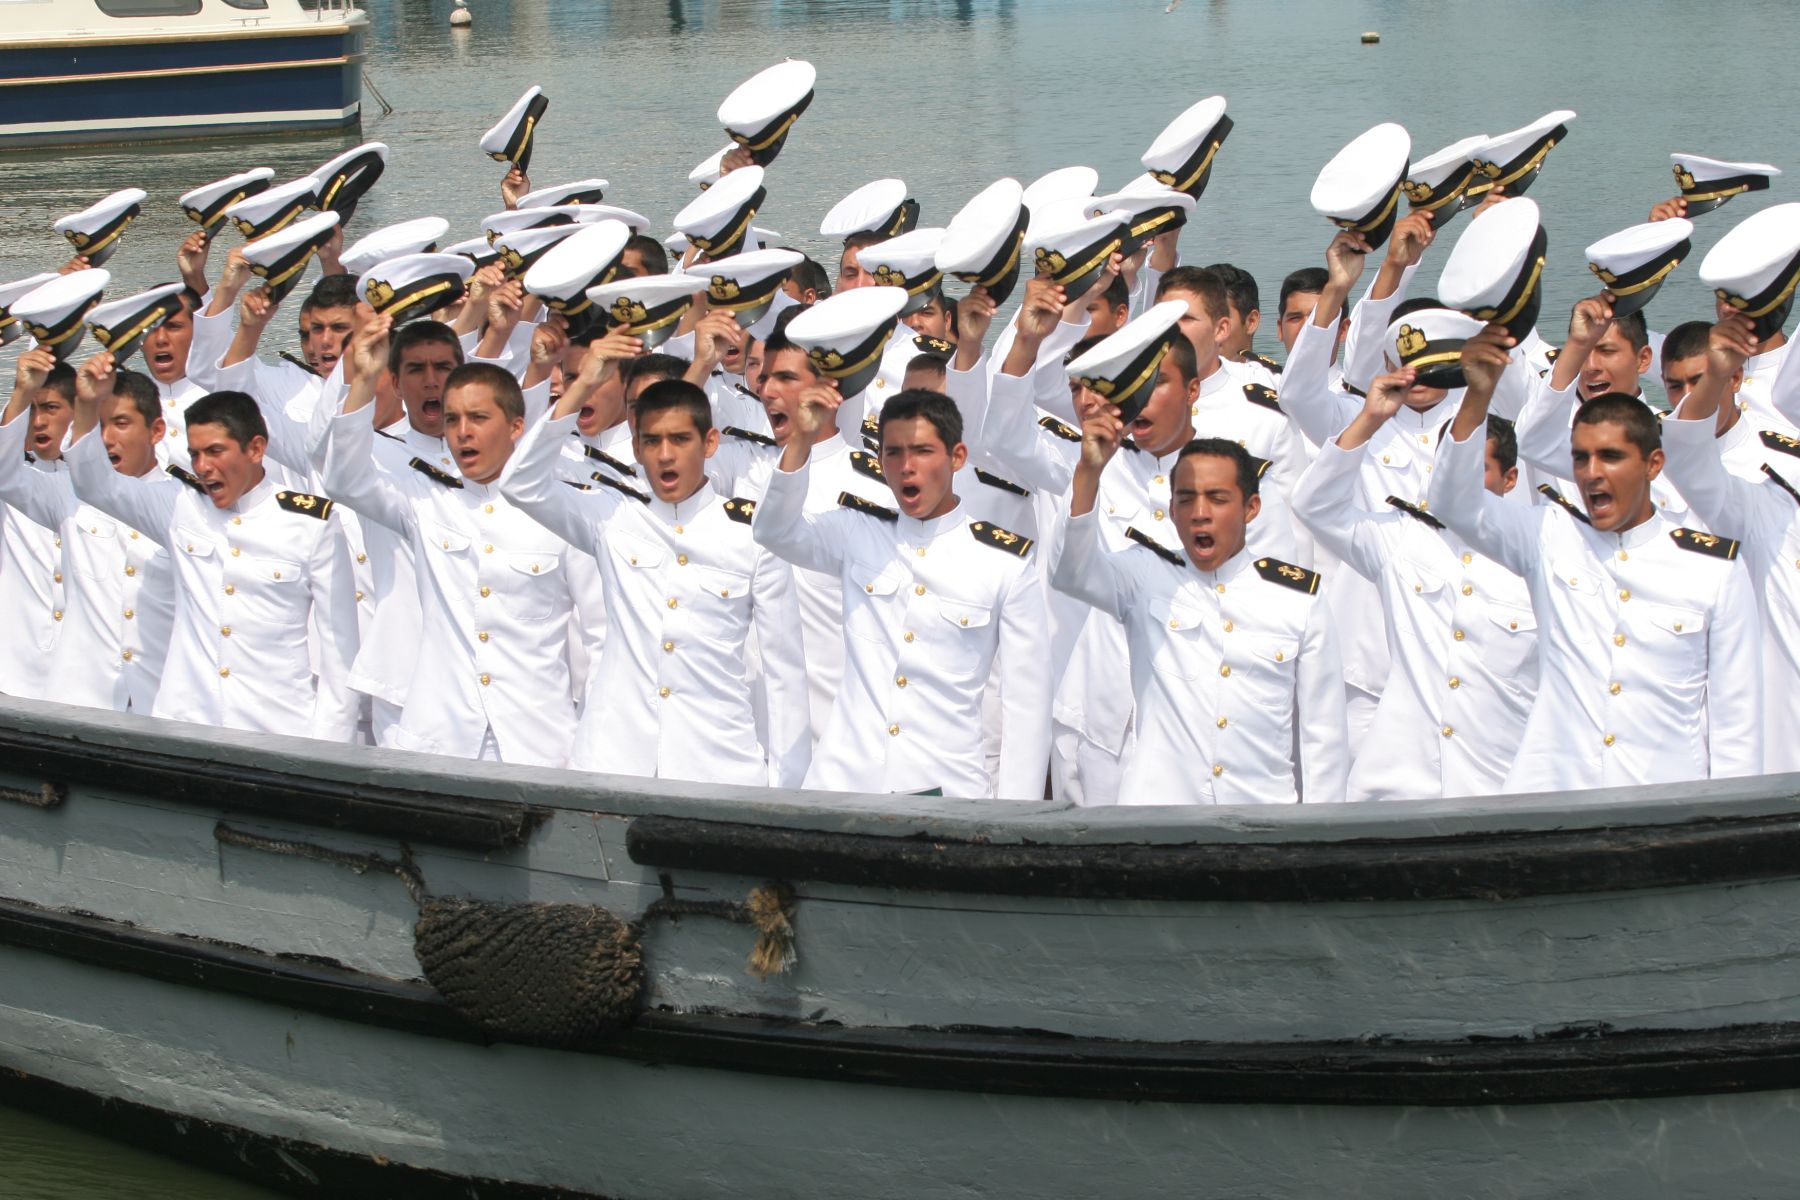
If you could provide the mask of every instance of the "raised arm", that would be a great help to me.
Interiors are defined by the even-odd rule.
[[[1711,529],[1728,531],[1742,540],[1750,557],[1764,562],[1778,549],[1794,502],[1786,495],[1731,474],[1722,463],[1716,435],[1717,413],[1722,406],[1732,402],[1731,382],[1757,345],[1749,319],[1735,312],[1715,326],[1710,337],[1705,371],[1678,409],[1661,423],[1666,475],[1692,511]]]
[[[378,372],[385,368],[391,318],[377,317],[354,336],[349,352],[356,373],[343,403],[342,412],[330,418],[323,444],[321,474],[326,493],[365,520],[373,520],[410,539],[416,522],[413,506],[407,495],[378,468],[374,460],[373,400]]]
[[[1578,403],[1577,384],[1589,353],[1611,323],[1611,309],[1602,295],[1580,301],[1572,313],[1568,338],[1548,377],[1526,379],[1527,398],[1518,415],[1515,428],[1520,458],[1538,471],[1567,481],[1571,476],[1570,432]]]
[[[794,420],[795,430],[786,443],[755,516],[753,532],[756,541],[793,565],[834,576],[841,573],[845,560],[846,532],[841,517],[852,516],[859,520],[877,519],[867,515],[831,512],[811,517],[803,511],[809,488],[809,456],[813,437],[833,424],[842,400],[834,385],[821,382],[803,390]]]
[[[1542,509],[1509,502],[1484,487],[1488,406],[1501,373],[1507,368],[1512,340],[1501,326],[1491,325],[1466,342],[1461,357],[1469,388],[1447,435],[1439,448],[1429,491],[1429,510],[1478,550],[1522,577],[1528,577],[1538,558]]]
[[[767,709],[766,747],[770,787],[798,788],[810,764],[811,740],[807,671],[801,637],[794,636],[801,620],[790,566],[765,550],[759,553],[752,577],[752,618],[762,666],[762,677]]]
[[[1329,386],[1330,366],[1345,303],[1366,262],[1367,242],[1361,235],[1346,230],[1335,236],[1326,253],[1328,278],[1310,318],[1299,330],[1280,379],[1280,408],[1307,439],[1321,446],[1346,426],[1358,410],[1352,399]]]
[[[78,372],[74,420],[71,426],[71,442],[64,454],[75,496],[161,545],[166,543],[180,489],[153,486],[143,478],[124,476],[113,468],[97,426],[101,388],[110,391],[112,386],[111,355],[95,356],[83,369],[94,368],[85,392]],[[106,369],[101,383],[101,363]]]
[[[1368,292],[1355,306],[1345,347],[1344,379],[1353,387],[1366,391],[1375,376],[1384,370],[1385,335],[1395,310],[1404,300],[1423,255],[1435,236],[1428,213],[1417,212],[1400,219],[1393,228],[1384,262]]]
[[[1122,621],[1133,601],[1135,589],[1129,573],[1116,560],[1120,552],[1107,551],[1100,543],[1096,506],[1101,476],[1115,454],[1123,435],[1123,425],[1113,405],[1096,410],[1084,424],[1081,460],[1075,470],[1070,495],[1070,517],[1064,524],[1051,558],[1050,583],[1055,589],[1076,598]]]
[[[545,419],[529,427],[514,450],[499,481],[505,497],[535,521],[578,550],[597,557],[602,549],[603,527],[622,503],[620,495],[607,487],[586,491],[566,485],[555,470],[578,418],[573,415]]]
[[[41,347],[22,354],[16,366],[16,384],[0,424],[0,500],[36,524],[54,529],[78,507],[66,480],[31,468],[26,461],[26,447],[32,422],[31,403],[55,362],[52,352]],[[111,355],[103,353],[107,369],[107,385],[111,387]],[[77,388],[82,387],[82,376],[78,375]],[[84,374],[94,360],[83,366]]]
[[[270,301],[267,289],[258,288],[245,293],[240,301],[238,330],[225,362],[216,370],[213,387],[217,390],[238,390],[253,396],[268,428],[267,456],[275,462],[302,475],[311,475],[316,469],[312,451],[323,438],[313,435],[306,422],[291,417],[286,408],[303,382],[298,371],[275,370],[264,365],[256,355],[256,347],[278,307]]]
[[[1392,555],[1392,522],[1362,508],[1358,502],[1356,485],[1370,439],[1398,410],[1414,373],[1404,370],[1377,376],[1359,413],[1337,437],[1322,444],[1315,460],[1302,475],[1290,501],[1295,515],[1332,553],[1370,581],[1378,578]]]

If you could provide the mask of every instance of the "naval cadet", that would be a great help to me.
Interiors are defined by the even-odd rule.
[[[1513,338],[1497,324],[1466,341],[1461,357],[1469,388],[1440,453],[1428,510],[1473,547],[1523,577],[1530,591],[1538,625],[1541,685],[1504,788],[1510,792],[1546,792],[1758,774],[1763,766],[1759,624],[1752,581],[1730,533],[1677,527],[1657,511],[1650,484],[1662,471],[1664,456],[1655,415],[1634,396],[1608,395],[1589,400],[1576,413],[1570,444],[1576,499],[1564,504],[1517,506],[1483,489],[1488,402],[1509,359]],[[1441,736],[1468,735],[1448,723]]]
[[[51,682],[50,664],[62,627],[65,605],[65,575],[61,539],[55,528],[32,520],[11,502],[0,506],[0,608],[9,623],[9,635],[0,640],[0,694],[45,699]],[[62,456],[65,435],[74,416],[75,372],[67,363],[59,362],[51,350],[40,346],[22,354],[15,365],[15,384],[6,410],[12,424],[22,424],[24,439],[18,462],[34,474],[52,480],[66,472]]]

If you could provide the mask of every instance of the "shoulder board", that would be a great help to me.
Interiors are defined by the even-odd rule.
[[[573,480],[563,479],[561,481],[570,486],[579,490],[592,491],[591,485]]]
[[[465,486],[462,480],[415,456],[408,462],[410,467],[431,479],[445,486],[460,489]]]
[[[1557,347],[1552,347],[1545,352],[1545,361],[1550,364],[1554,364],[1561,353],[1561,349]]]
[[[954,344],[944,339],[922,334],[913,337],[913,344],[916,349],[923,353],[947,359],[955,352],[956,348]]]
[[[644,493],[622,482],[599,472],[594,472],[591,476],[593,481],[620,492],[643,503],[648,504],[650,497]]]
[[[1386,498],[1387,504],[1435,529],[1441,530],[1445,528],[1444,523],[1417,505],[1395,496],[1391,495]]]
[[[1773,481],[1792,496],[1796,502],[1800,504],[1800,490],[1797,489],[1765,462],[1761,467],[1762,471]]]
[[[722,427],[720,431],[722,435],[734,437],[758,445],[768,447],[775,447],[777,443],[774,438],[760,433],[736,427]]]
[[[870,413],[864,420],[861,426],[862,433],[867,437],[879,440],[880,432],[880,423],[878,414]]]
[[[1040,418],[1039,425],[1053,435],[1067,441],[1079,442],[1083,439],[1080,431],[1070,426],[1053,416],[1045,415]]]
[[[1310,594],[1317,593],[1321,577],[1315,572],[1271,558],[1263,558],[1256,561],[1255,566],[1259,574],[1266,580]]]
[[[1022,558],[1028,555],[1034,543],[1031,539],[982,521],[974,521],[969,527],[976,541],[1013,553]]]
[[[1591,525],[1591,519],[1581,508],[1566,498],[1555,488],[1548,484],[1540,484],[1537,489],[1544,496],[1561,507],[1581,523]]]
[[[178,465],[171,464],[166,469],[167,474],[196,491],[206,494],[207,490],[205,486],[198,477],[188,470]]]
[[[587,443],[581,443],[584,455],[602,463],[619,473],[631,477],[636,477],[638,473],[636,468]]]
[[[1271,372],[1278,375],[1282,373],[1283,365],[1264,355],[1249,352],[1246,356],[1246,361],[1260,365]]]
[[[1687,550],[1729,560],[1737,556],[1739,545],[1738,540],[1683,528],[1675,528],[1670,535],[1676,545]]]
[[[732,498],[725,501],[724,508],[728,517],[734,521],[748,525],[752,524],[757,502],[751,499],[737,498]]]
[[[839,505],[880,519],[884,521],[897,522],[900,514],[897,510],[880,505],[848,492],[841,492],[838,498]]]
[[[1367,395],[1364,390],[1346,382],[1342,386],[1346,393],[1359,399],[1366,399]]]
[[[869,477],[877,479],[884,479],[883,472],[879,461],[873,454],[852,450],[849,455],[853,467],[857,472]]]
[[[28,463],[35,463],[37,460],[35,456],[29,451],[24,451],[24,461]]]
[[[1279,412],[1281,411],[1276,390],[1263,384],[1253,382],[1243,385],[1243,392],[1248,402]]]
[[[739,394],[761,403],[761,398],[753,391],[744,385],[740,383],[732,385]]]
[[[1264,477],[1272,465],[1272,461],[1253,455],[1247,455],[1254,468],[1255,477],[1260,480]]]
[[[975,468],[975,475],[980,483],[1020,496],[1029,496],[1030,492],[1026,488],[979,468]]]
[[[310,516],[320,519],[328,519],[334,503],[329,499],[299,492],[280,491],[275,494],[275,499],[279,506],[285,510]]]
[[[1764,430],[1758,434],[1764,446],[1783,453],[1800,456],[1800,441],[1786,435],[1774,431]]]
[[[375,435],[397,441],[403,442],[404,438],[381,429],[375,429]]]
[[[286,351],[282,351],[277,353],[281,359],[297,367],[310,375],[318,376],[319,372],[302,358]]]
[[[1163,545],[1148,535],[1133,527],[1126,527],[1125,536],[1175,566],[1183,567],[1188,565],[1188,561],[1179,553]]]

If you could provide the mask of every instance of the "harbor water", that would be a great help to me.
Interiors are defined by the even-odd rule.
[[[849,189],[886,174],[906,179],[928,225],[943,225],[973,193],[1004,174],[1028,181],[1059,165],[1088,164],[1113,188],[1142,170],[1137,157],[1166,122],[1195,100],[1223,93],[1235,125],[1181,246],[1187,263],[1235,262],[1260,280],[1266,324],[1256,349],[1279,356],[1271,315],[1282,276],[1320,263],[1331,228],[1306,202],[1317,169],[1352,137],[1379,121],[1400,120],[1413,134],[1415,159],[1472,133],[1500,133],[1560,107],[1579,113],[1530,194],[1543,206],[1551,251],[1541,331],[1555,343],[1570,304],[1595,288],[1580,251],[1674,193],[1670,150],[1799,167],[1789,129],[1800,84],[1791,68],[1791,6],[1782,0],[1587,0],[1036,0],[469,0],[473,29],[450,28],[451,0],[367,0],[373,25],[367,74],[395,108],[385,117],[370,93],[361,130],[321,137],[29,152],[0,157],[0,280],[56,268],[70,253],[50,224],[119,187],[142,186],[151,197],[110,267],[114,296],[175,278],[174,249],[191,228],[175,202],[185,189],[261,164],[288,179],[362,139],[392,147],[386,175],[358,209],[348,236],[429,213],[451,221],[453,241],[477,235],[479,218],[499,208],[502,166],[480,153],[476,140],[531,83],[551,98],[531,167],[535,187],[599,175],[611,181],[606,200],[647,214],[660,235],[694,192],[687,171],[726,142],[713,113],[742,78],[784,57],[805,57],[819,68],[817,94],[768,177],[768,200],[757,221],[835,270],[838,248],[817,235],[821,215]],[[261,1197],[260,1191],[0,1108],[0,1200]],[[1800,197],[1793,175],[1698,222],[1694,252],[1649,309],[1653,328],[1711,315],[1711,302],[1694,269],[1707,248],[1756,207]],[[1414,290],[1430,291],[1446,251],[1437,249]]]

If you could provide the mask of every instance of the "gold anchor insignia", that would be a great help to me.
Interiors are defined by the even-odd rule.
[[[524,259],[516,250],[509,246],[502,249],[499,256],[501,261],[508,270],[516,272],[524,266]]]
[[[1151,173],[1153,178],[1164,185],[1170,187],[1174,187],[1178,177],[1172,172],[1159,170]]]
[[[1610,286],[1617,283],[1617,277],[1609,270],[1596,263],[1589,263],[1589,267],[1602,283]]]
[[[78,248],[86,247],[90,243],[91,239],[89,234],[79,231],[71,231],[68,235],[70,241]]]
[[[881,265],[875,270],[874,277],[879,285],[904,287],[908,284],[904,273],[886,265]]]
[[[741,288],[737,281],[720,275],[713,275],[711,279],[708,290],[709,296],[714,300],[723,302],[736,299],[740,294]]]
[[[610,310],[613,319],[622,324],[635,324],[644,321],[648,314],[644,305],[627,297],[621,296],[612,303]]]
[[[995,527],[990,532],[991,537],[1010,546],[1015,545],[1021,540],[1019,535]]]
[[[1680,190],[1686,192],[1693,190],[1696,186],[1696,180],[1690,171],[1682,165],[1676,164],[1672,169]]]
[[[366,299],[370,306],[378,311],[383,310],[394,298],[395,290],[390,284],[381,280],[371,280],[366,287]]]
[[[1480,159],[1476,159],[1472,161],[1476,170],[1492,179],[1498,179],[1502,173],[1502,167],[1498,164]]]
[[[810,361],[821,370],[827,372],[834,371],[842,367],[845,361],[842,355],[837,350],[821,347],[815,347],[807,351]]]
[[[1083,385],[1102,396],[1110,398],[1118,390],[1118,381],[1111,379],[1082,380]]]
[[[1699,532],[1689,532],[1689,538],[1701,546],[1711,548],[1720,544],[1721,539],[1715,535]]]
[[[1421,204],[1431,199],[1432,189],[1429,185],[1411,181],[1407,181],[1402,185],[1409,200],[1415,204]]]
[[[315,508],[318,502],[316,498],[310,495],[300,494],[291,494],[288,498],[294,506],[308,510]]]
[[[1800,448],[1800,441],[1789,436],[1772,431],[1768,431],[1764,433],[1765,440],[1772,440],[1784,446],[1791,448]]]
[[[1402,325],[1397,338],[1397,350],[1403,360],[1414,356],[1426,349],[1427,339],[1423,332],[1409,325]]]
[[[91,327],[96,340],[110,348],[112,337],[111,330],[106,327],[95,325]]]
[[[1289,565],[1283,565],[1277,568],[1279,574],[1286,578],[1298,581],[1304,579],[1306,575],[1305,571],[1300,568]]]
[[[1067,265],[1067,259],[1059,252],[1040,247],[1035,250],[1036,270],[1041,274],[1055,275],[1064,270]]]

